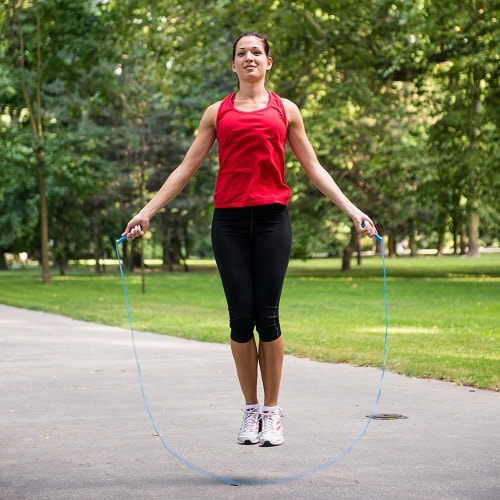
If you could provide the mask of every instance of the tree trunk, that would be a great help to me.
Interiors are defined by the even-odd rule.
[[[165,228],[162,240],[163,261],[163,265],[169,272],[173,272],[172,256],[170,251],[171,241],[171,235],[172,231],[169,226]]]
[[[453,222],[452,226],[453,232],[453,254],[456,255],[458,254],[459,240],[459,217],[460,216],[456,215],[453,218]]]
[[[479,238],[479,217],[478,204],[476,200],[472,200],[470,208],[469,223],[469,245],[468,256],[473,257],[480,257]]]
[[[348,246],[344,249],[343,254],[342,267],[341,271],[349,271],[351,268],[351,258],[353,253],[357,248],[359,251],[359,235],[353,225],[351,229],[350,241]]]
[[[413,220],[411,220],[410,225],[409,238],[409,242],[410,256],[413,257],[417,255],[417,244],[415,236],[415,225]]]
[[[44,172],[44,160],[42,116],[41,87],[42,68],[41,59],[40,23],[39,4],[38,0],[34,0],[34,6],[36,25],[36,71],[35,96],[36,108],[33,104],[33,101],[28,90],[25,72],[26,72],[24,54],[25,50],[23,30],[23,26],[19,14],[19,10],[22,6],[22,2],[15,3],[13,6],[13,16],[17,29],[17,34],[19,42],[19,48],[18,61],[20,73],[20,82],[23,95],[29,114],[32,129],[37,142],[36,157],[36,171],[40,200],[40,230],[42,278],[45,285],[51,282],[49,258],[48,243],[48,216]]]
[[[444,222],[439,229],[438,237],[437,248],[436,256],[441,257],[443,256],[443,251],[445,236],[446,230],[446,226]]]
[[[474,158],[470,165],[472,169],[469,190],[469,208],[468,212],[469,216],[469,251],[467,255],[470,257],[481,257],[481,253],[479,250],[479,205],[476,182],[476,178],[478,175],[478,165]],[[481,100],[478,96],[483,76],[472,69],[471,76],[474,92],[474,97],[472,101],[472,112],[475,116],[473,118],[475,124],[480,123],[479,116],[482,111],[482,107]],[[470,152],[476,151],[477,139],[482,131],[477,124],[471,128],[470,137]],[[471,155],[473,159],[475,155]]]
[[[467,238],[467,232],[465,227],[462,223],[460,231],[460,255],[465,255],[467,252],[467,246],[466,242]]]
[[[48,243],[49,245],[48,226],[48,214],[45,185],[45,180],[43,172],[43,166],[44,152],[42,148],[38,148],[36,157],[37,159],[37,176],[40,201],[40,208],[41,254],[42,276],[44,284],[50,284],[51,280],[50,269]]]
[[[476,183],[477,169],[477,163],[472,160],[471,165],[472,170],[471,175],[469,201],[469,245],[468,256],[475,257],[480,257],[479,240],[479,206]],[[479,126],[474,126],[471,132],[470,152],[476,150],[477,138],[481,132]],[[475,115],[479,115],[482,110],[482,105],[479,97],[474,97],[472,104],[472,111]],[[472,71],[473,86],[475,90],[474,94],[480,91],[480,86],[481,76]],[[480,121],[474,118],[475,122]]]
[[[93,224],[92,232],[94,260],[95,261],[94,270],[96,274],[100,274],[104,272],[104,260],[100,261],[104,254],[102,246],[101,223],[99,219],[99,222]]]
[[[388,253],[389,257],[397,257],[396,242],[396,238],[393,233],[389,233],[388,244]]]
[[[4,249],[0,248],[0,270],[6,270],[8,269],[5,254],[6,249]]]

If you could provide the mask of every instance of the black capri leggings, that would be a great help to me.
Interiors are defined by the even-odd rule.
[[[292,233],[290,220],[287,207],[279,204],[252,207],[221,209],[215,209],[211,231],[213,248],[228,306],[232,341],[244,344],[253,338],[255,326],[261,341],[273,341],[280,337],[281,333],[279,317],[279,303],[290,254]]]

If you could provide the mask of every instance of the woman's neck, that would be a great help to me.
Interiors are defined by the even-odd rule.
[[[256,101],[263,100],[267,100],[268,96],[268,92],[262,82],[256,83],[241,83],[239,90],[236,97],[242,100]]]
[[[269,96],[268,92],[264,89],[254,92],[246,92],[241,90],[236,93],[233,104],[235,108],[241,111],[250,112],[259,110],[264,109],[268,106],[269,100]]]

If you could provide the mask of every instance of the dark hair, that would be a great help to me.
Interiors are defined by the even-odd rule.
[[[236,40],[234,41],[233,45],[232,60],[234,61],[236,54],[236,48],[237,44],[243,37],[252,36],[253,36],[259,39],[263,42],[265,52],[267,57],[271,56],[270,55],[270,44],[268,39],[263,35],[257,32],[245,32],[238,36]]]

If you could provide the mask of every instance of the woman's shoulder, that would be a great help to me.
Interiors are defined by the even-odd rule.
[[[204,113],[206,117],[213,118],[215,122],[215,120],[218,114],[220,108],[223,103],[227,98],[228,97],[225,98],[215,102],[207,107]]]
[[[296,104],[292,101],[286,98],[280,97],[281,100],[286,110],[297,110],[298,112],[298,108]]]
[[[200,121],[200,125],[199,129],[208,128],[215,129],[216,127],[217,118],[220,106],[222,101],[217,101],[207,107],[204,112]]]
[[[234,97],[235,93],[233,92],[232,92],[220,100],[215,102],[208,107],[207,109],[210,113],[214,113],[216,117],[221,107],[225,108],[227,107],[232,108],[232,102],[234,101]]]
[[[291,123],[300,116],[300,111],[297,105],[292,101],[286,98],[280,97],[278,96],[282,103],[286,113],[289,124]]]

